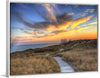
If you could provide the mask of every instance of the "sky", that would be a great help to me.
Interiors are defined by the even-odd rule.
[[[98,6],[96,5],[81,5],[63,4],[45,4],[21,3],[10,3],[10,19],[11,37],[11,44],[32,44],[45,43],[49,43],[60,42],[61,39],[73,40],[88,39],[97,39],[97,12]]]

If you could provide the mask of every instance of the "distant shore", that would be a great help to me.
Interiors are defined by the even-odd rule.
[[[42,44],[31,44],[23,45],[19,45],[11,46],[11,53],[18,51],[23,51],[29,49],[31,49],[42,48],[54,45],[58,44],[60,43],[46,43]]]

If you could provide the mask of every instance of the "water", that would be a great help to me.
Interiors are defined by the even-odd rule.
[[[32,49],[45,47],[49,44],[29,44],[27,45],[15,45],[11,46],[11,52],[20,51],[22,51],[28,49]]]

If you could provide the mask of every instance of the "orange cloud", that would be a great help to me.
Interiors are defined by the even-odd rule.
[[[65,29],[71,25],[72,21],[68,21],[70,22],[67,22],[64,24],[58,26],[58,30],[62,30]]]
[[[63,24],[57,26],[53,25],[49,25],[48,28],[45,29],[50,32],[51,31],[62,30],[66,30],[68,26],[69,27],[72,23],[72,21],[68,21]]]
[[[44,39],[49,40],[50,38],[51,42],[53,40],[57,41],[55,40],[61,40],[62,38],[73,39],[78,39],[78,34],[76,34],[77,31],[81,32],[80,31],[88,28],[89,27],[85,27],[83,28],[79,28],[75,30],[76,29],[72,30],[69,30],[63,31],[55,35],[51,36],[47,35],[49,36],[44,37]],[[84,35],[84,37],[80,36],[82,38],[86,37]],[[76,38],[76,36],[77,36],[77,37]]]
[[[94,22],[87,25],[97,24],[97,22]]]
[[[68,27],[72,24],[71,28],[73,29],[80,24],[85,22],[91,19],[93,17],[91,16],[87,16],[89,17],[80,18],[73,21],[68,21],[63,24],[57,26],[51,25],[47,26],[49,27],[45,29],[48,31],[59,30],[66,30],[67,28]]]
[[[62,30],[66,30],[68,26],[69,27],[72,23],[72,21],[68,21],[63,24],[57,26],[53,25],[49,25],[48,28],[45,29],[50,32],[51,31]]]
[[[89,16],[87,17],[81,18],[74,20],[72,25],[71,28],[73,29],[80,24],[85,22],[91,19],[93,16]]]
[[[82,25],[80,26],[85,26],[90,25],[97,24],[97,22],[93,22],[88,24]]]
[[[88,29],[90,27],[82,27],[84,28],[79,28],[75,30],[78,31],[85,29]]]
[[[89,12],[90,10],[91,9],[86,9],[85,13],[86,12]]]
[[[90,13],[93,13],[95,9],[91,9]]]
[[[83,16],[85,16],[89,13],[83,13],[82,17]]]
[[[93,13],[95,9],[86,9],[85,13],[86,12],[88,12]]]
[[[48,28],[46,28],[47,31],[51,31],[57,28],[53,25],[49,25]]]
[[[81,30],[87,29],[90,27],[83,27],[85,28],[80,28],[76,29],[63,31],[56,34],[52,33],[47,35],[43,37],[38,38],[38,39],[31,36],[22,36],[24,37],[21,36],[16,39],[16,43],[25,43],[23,42],[27,43],[25,42],[32,42],[30,43],[34,42],[32,43],[40,42],[38,43],[42,42],[55,41],[59,41],[63,38],[72,39],[70,40],[81,39],[92,39],[97,38],[97,31],[95,30],[94,32],[93,30],[89,31],[82,31],[81,33]],[[78,34],[77,32],[78,30]],[[54,35],[53,36],[53,34],[54,34]]]

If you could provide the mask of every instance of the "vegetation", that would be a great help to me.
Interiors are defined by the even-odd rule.
[[[60,72],[60,68],[58,64],[55,59],[52,58],[58,56],[62,58],[62,60],[63,60],[71,65],[75,70],[76,71],[97,71],[97,44],[97,40],[76,40],[74,41],[70,41],[65,44],[67,45],[63,44],[54,45],[42,48],[30,49],[26,49],[28,50],[14,52],[9,55],[11,55],[10,68],[11,66],[10,70],[11,69],[10,73],[11,75],[26,74],[30,74],[47,73],[53,73]],[[64,51],[62,52],[59,51],[59,49],[64,49]],[[49,56],[45,56],[45,54],[50,54]]]
[[[62,59],[70,64],[75,70],[76,71],[96,71],[97,69],[97,49],[86,50],[80,49],[81,50],[77,49],[79,50],[74,50],[62,53],[61,52],[62,58]]]
[[[11,66],[10,70],[11,69],[10,73],[11,75],[26,74],[35,74],[39,73],[37,74],[42,73],[51,73],[60,72],[60,68],[56,61],[51,57],[49,56],[47,57],[43,55],[39,55],[37,56],[31,57],[17,58],[11,59],[11,63],[10,68]]]

